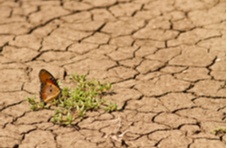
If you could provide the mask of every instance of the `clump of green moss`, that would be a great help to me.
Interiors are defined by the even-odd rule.
[[[86,116],[86,112],[90,111],[94,111],[100,109],[102,109],[108,112],[116,111],[117,109],[117,105],[116,103],[108,102],[103,99],[103,97],[111,88],[111,84],[109,83],[101,83],[100,81],[94,80],[87,80],[86,76],[84,75],[79,75],[75,74],[71,76],[70,80],[74,83],[76,87],[71,89],[67,87],[63,88],[61,94],[61,96],[57,99],[53,100],[51,103],[52,106],[56,106],[54,110],[55,110],[55,113],[52,118],[51,121],[56,124],[70,125],[71,123],[72,125],[76,118],[83,118]],[[36,100],[35,96],[34,98],[27,98],[31,108],[33,111],[51,107],[50,106],[50,104],[45,104],[42,102],[36,102]]]

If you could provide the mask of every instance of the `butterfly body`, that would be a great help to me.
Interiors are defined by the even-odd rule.
[[[47,103],[57,98],[58,98],[61,93],[61,90],[57,83],[56,79],[52,76],[53,75],[46,70],[45,69],[41,69],[39,73],[39,77],[41,84],[40,97],[43,102]]]

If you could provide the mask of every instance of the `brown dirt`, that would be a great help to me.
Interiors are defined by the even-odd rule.
[[[61,0],[48,1],[42,0],[0,0],[0,77],[1,81],[0,90],[0,147],[18,147],[22,148],[35,147],[47,147],[51,148],[62,147],[122,147],[197,148],[224,148],[226,144],[225,134],[214,134],[214,130],[225,127],[225,79],[225,0],[114,0],[83,0],[79,1]],[[78,127],[62,127],[48,122],[53,112],[49,110],[31,112],[25,98],[29,96],[38,96],[39,88],[38,71],[44,67],[63,82],[67,82],[69,75],[76,71],[79,74],[87,74],[89,78],[95,78],[105,82],[112,82],[114,94],[105,98],[118,102],[121,111],[112,113],[96,112],[89,113],[86,119],[78,123]]]

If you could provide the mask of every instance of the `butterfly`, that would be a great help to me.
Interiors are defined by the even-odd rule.
[[[46,70],[45,69],[41,69],[39,73],[39,77],[41,84],[40,97],[42,102],[47,103],[59,97],[61,93],[61,90],[58,84],[57,83],[56,79],[53,76],[53,75]]]

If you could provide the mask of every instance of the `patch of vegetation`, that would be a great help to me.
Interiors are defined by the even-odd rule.
[[[213,130],[214,135],[221,135],[226,134],[226,128],[222,128],[224,127],[220,128],[222,127],[218,128],[217,128]]]
[[[100,81],[94,80],[87,80],[85,75],[77,75],[75,74],[71,76],[70,80],[74,83],[76,87],[71,89],[67,87],[63,88],[61,94],[59,98],[52,101],[51,104],[46,104],[42,102],[35,102],[36,98],[27,98],[28,101],[32,110],[34,111],[46,108],[48,108],[51,106],[55,106],[55,113],[52,118],[51,121],[56,124],[71,125],[76,120],[74,119],[83,118],[86,116],[86,112],[90,111],[94,111],[100,109],[102,109],[108,112],[116,111],[117,109],[117,105],[116,103],[108,102],[103,99],[103,97],[111,88],[111,84],[109,83],[101,83]]]

